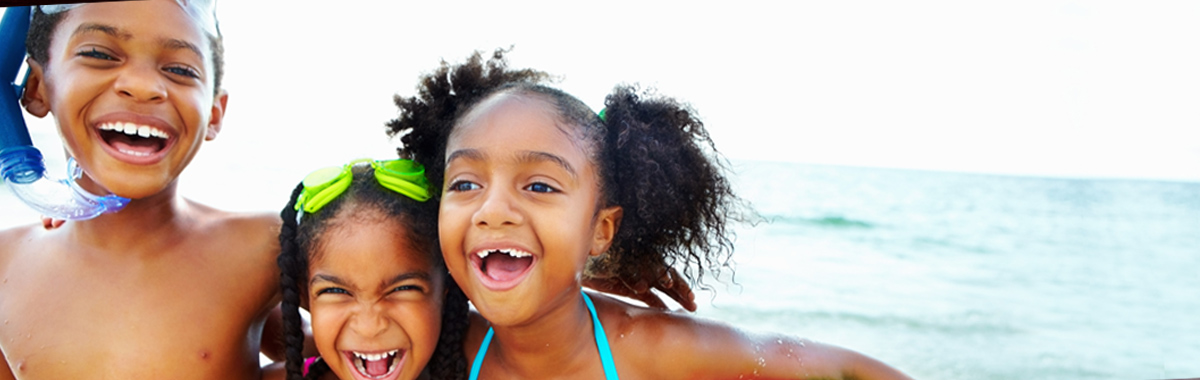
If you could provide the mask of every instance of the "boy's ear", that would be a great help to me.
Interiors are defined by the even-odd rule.
[[[209,123],[206,130],[205,141],[211,141],[215,139],[219,133],[223,124],[223,119],[227,106],[228,94],[225,90],[221,90],[215,97],[213,103]]]
[[[29,73],[20,101],[21,103],[29,113],[40,118],[44,117],[49,114],[50,110],[49,104],[47,100],[48,96],[46,93],[47,87],[44,81],[44,71],[41,65],[31,58],[27,58],[26,61],[29,69]]]
[[[619,228],[621,219],[623,215],[623,209],[619,206],[611,206],[600,210],[596,219],[592,250],[589,254],[592,256],[599,256],[607,252]]]

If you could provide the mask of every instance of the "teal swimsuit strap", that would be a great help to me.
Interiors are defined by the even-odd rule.
[[[606,379],[615,380],[619,379],[617,373],[611,352],[605,333],[596,313],[593,303],[590,298],[586,293],[582,293],[585,302],[593,321],[593,329],[598,350],[599,351]],[[486,352],[494,334],[493,329],[489,327],[489,329],[474,360],[471,370],[469,380],[477,380]]]

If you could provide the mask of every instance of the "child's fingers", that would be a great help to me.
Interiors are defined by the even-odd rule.
[[[695,295],[687,282],[679,277],[681,276],[674,268],[670,268],[662,274],[655,288],[662,292],[669,297],[678,303],[685,309],[691,312],[696,311],[697,306],[694,300]]]
[[[65,220],[57,220],[46,216],[42,216],[41,219],[45,230],[52,230],[62,226],[65,222]]]

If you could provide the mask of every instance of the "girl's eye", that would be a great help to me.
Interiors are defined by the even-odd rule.
[[[424,290],[423,288],[417,285],[401,285],[393,289],[393,292],[408,291],[414,291],[423,292]]]
[[[171,66],[163,69],[165,71],[173,74],[191,78],[201,78],[198,72],[190,68],[181,66]]]
[[[317,295],[330,294],[347,294],[348,296],[349,292],[341,288],[332,287],[320,289],[317,293]]]
[[[526,185],[526,190],[539,193],[551,193],[559,191],[547,184],[540,182],[536,182],[527,186]]]
[[[481,186],[475,183],[469,181],[463,180],[458,180],[453,182],[449,185],[447,189],[448,191],[457,192],[476,190],[481,188]]]
[[[116,59],[110,55],[106,53],[100,51],[95,48],[91,48],[88,50],[81,51],[76,54],[79,56],[104,60],[115,61]]]

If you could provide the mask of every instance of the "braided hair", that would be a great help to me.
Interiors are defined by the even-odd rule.
[[[280,215],[283,221],[279,238],[281,249],[277,262],[281,270],[280,282],[282,295],[283,332],[285,345],[287,380],[316,379],[331,370],[323,360],[315,361],[306,376],[302,375],[304,362],[303,351],[304,335],[300,313],[301,293],[308,276],[308,268],[323,243],[324,233],[334,222],[339,210],[355,207],[377,210],[405,227],[407,241],[412,243],[417,252],[426,252],[443,278],[446,294],[443,303],[440,334],[437,347],[425,370],[439,379],[466,379],[466,361],[461,348],[468,321],[468,307],[466,298],[445,269],[437,239],[437,205],[432,202],[418,202],[380,186],[369,166],[355,166],[353,170],[352,184],[344,193],[315,213],[305,213],[298,224],[295,203],[303,190],[303,184],[297,185]]]
[[[508,93],[540,97],[553,106],[561,124],[575,126],[574,134],[600,174],[601,207],[620,206],[624,210],[619,228],[607,253],[589,263],[586,275],[597,278],[616,278],[629,285],[679,266],[690,284],[704,286],[700,281],[706,271],[719,275],[722,268],[731,268],[732,231],[726,228],[729,221],[739,221],[753,213],[733,192],[724,174],[725,166],[695,110],[682,102],[628,85],[618,85],[606,99],[603,119],[577,98],[544,84],[549,77],[545,72],[508,68],[504,50],[496,50],[486,63],[477,51],[461,64],[451,65],[443,61],[437,70],[421,77],[417,96],[394,98],[400,115],[386,124],[388,136],[401,138],[400,156],[424,162],[431,183],[443,184],[446,142],[458,122],[475,106],[491,96]]]

